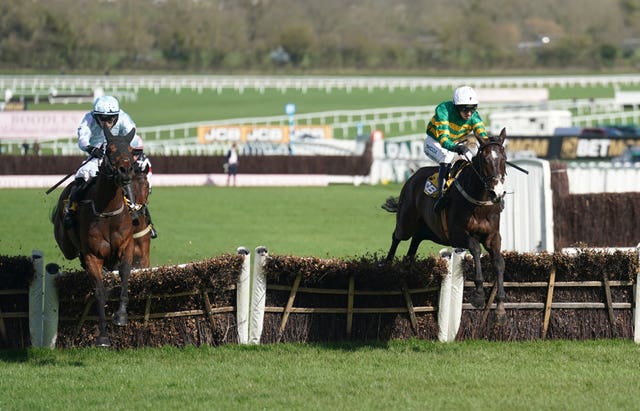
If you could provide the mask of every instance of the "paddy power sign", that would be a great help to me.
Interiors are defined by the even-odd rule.
[[[258,142],[278,144],[286,144],[297,139],[332,139],[332,127],[321,125],[307,125],[294,127],[292,134],[289,126],[265,125],[212,125],[198,127],[198,141],[203,144],[218,142],[234,142],[249,143]]]

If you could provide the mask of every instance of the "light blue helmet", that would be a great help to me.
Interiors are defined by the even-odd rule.
[[[120,109],[118,100],[112,96],[106,95],[97,98],[94,103],[92,114],[95,116],[101,115],[104,116],[118,116],[120,113]]]

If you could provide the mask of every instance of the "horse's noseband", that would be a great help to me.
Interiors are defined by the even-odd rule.
[[[495,204],[503,198],[506,193],[504,190],[500,193],[495,192],[494,187],[503,185],[505,178],[505,173],[501,171],[506,167],[502,164],[498,164],[495,168],[498,174],[488,175],[485,172],[486,169],[483,164],[488,162],[487,156],[488,158],[491,154],[482,153],[483,149],[488,146],[497,146],[500,152],[498,160],[502,163],[506,162],[506,156],[503,150],[502,145],[497,142],[488,142],[480,148],[479,154],[477,156],[477,170],[474,163],[473,168],[486,190],[495,194],[496,198],[494,200]]]
[[[116,184],[121,186],[127,184],[131,182],[134,169],[130,161],[123,161],[129,164],[129,167],[125,168],[123,165],[116,167],[115,165],[108,153],[104,156],[101,168],[103,172],[108,179],[112,181]]]

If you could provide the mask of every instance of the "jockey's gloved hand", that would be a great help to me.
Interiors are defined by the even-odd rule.
[[[99,147],[87,146],[87,151],[90,155],[92,157],[100,159],[104,156],[104,152],[103,152],[102,148]]]
[[[465,144],[460,143],[456,145],[453,150],[455,152],[470,162],[472,161],[472,154]]]

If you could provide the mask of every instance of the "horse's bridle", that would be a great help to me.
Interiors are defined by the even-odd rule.
[[[476,161],[479,163],[484,160],[484,156],[475,155],[477,160],[469,163],[469,165],[477,176],[486,191],[492,191],[492,183],[497,181],[504,183],[505,174],[499,175],[485,176],[482,170],[481,164],[476,165]],[[495,205],[498,202],[476,200],[467,193],[457,179],[453,182],[458,190],[467,201],[476,205],[483,206]],[[489,141],[481,146],[480,149],[481,150],[488,146],[494,145],[503,148],[500,143],[493,141]],[[503,192],[501,195],[497,195],[498,200],[505,196]]]
[[[113,164],[112,160],[106,151],[102,161],[101,167],[105,175],[108,179],[121,186],[126,184],[130,181],[123,181],[120,177],[120,173],[117,172],[117,168]]]
[[[486,190],[490,190],[492,186],[491,185],[492,182],[497,181],[504,183],[505,174],[499,175],[501,174],[496,175],[488,176],[481,172],[482,168],[480,164],[476,168],[476,164],[472,161],[471,166],[475,173],[478,177]],[[497,142],[492,142],[490,141],[482,146],[480,149],[481,151],[484,147],[491,146],[497,146],[502,148],[501,144]],[[476,155],[477,162],[486,161],[484,156],[480,156]],[[480,171],[477,171],[479,167]]]

